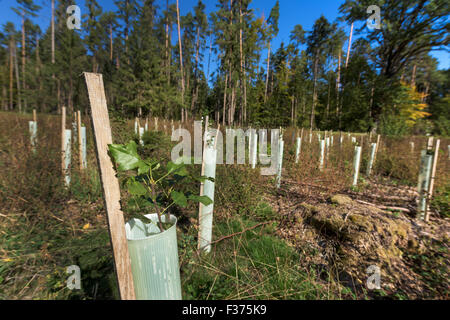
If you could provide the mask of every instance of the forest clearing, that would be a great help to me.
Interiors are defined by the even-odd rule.
[[[435,184],[435,195],[430,204],[430,217],[428,223],[417,218],[417,185],[420,151],[429,142],[427,137],[382,138],[371,177],[365,175],[369,157],[369,135],[344,135],[340,146],[338,133],[328,133],[335,137],[322,172],[320,168],[320,145],[315,131],[311,144],[307,138],[299,155],[299,161],[295,164],[295,147],[288,128],[285,133],[286,140],[281,185],[278,189],[272,176],[263,176],[249,165],[217,165],[214,211],[214,244],[209,255],[197,251],[198,206],[192,205],[176,211],[183,299],[356,299],[389,297],[402,299],[417,298],[447,299],[448,291],[448,208],[449,154],[443,147],[439,152]],[[29,299],[60,299],[75,298],[100,299],[117,297],[106,218],[91,130],[87,125],[87,168],[80,170],[76,150],[73,154],[70,187],[65,189],[60,166],[60,117],[38,115],[39,131],[35,154],[31,149],[27,124],[31,116],[1,113],[1,159],[2,233],[2,298]],[[159,119],[160,132],[155,130],[155,121],[148,122],[148,129],[143,136],[144,146],[138,147],[141,154],[167,162],[170,157],[170,122]],[[131,139],[139,140],[133,129],[134,121],[111,120],[114,142],[123,143]],[[78,264],[82,270],[83,289],[71,291],[66,286],[66,265]],[[377,264],[381,267],[382,289],[369,291],[365,286],[367,266]],[[352,186],[354,144],[351,137],[356,137],[363,145],[360,177],[357,186]],[[197,193],[200,183],[185,187]],[[188,169],[199,172],[202,166],[194,165]],[[441,146],[449,145],[450,140],[442,138]],[[410,141],[418,147],[412,151]],[[123,191],[123,200],[130,197]],[[83,124],[90,120],[83,117]]]
[[[86,0],[83,5],[64,0],[11,0],[11,11],[18,16],[2,23],[0,46],[0,300],[438,300],[448,300],[450,289],[450,120],[448,50],[448,8],[443,0],[384,1],[348,0],[319,3],[293,17],[287,1],[219,0],[215,1],[187,0],[119,0],[109,3],[98,0]]]

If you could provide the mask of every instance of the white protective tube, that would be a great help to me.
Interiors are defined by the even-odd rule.
[[[33,121],[29,121],[30,140],[33,152],[37,151],[36,150],[37,138],[37,122]]]
[[[421,179],[419,178],[420,183],[420,187],[418,207],[418,216],[421,220],[425,220],[426,213],[427,207],[427,203],[429,186],[431,175],[431,170],[433,159],[433,155],[427,154],[426,151],[422,153],[422,165],[420,169],[420,173]]]
[[[214,203],[207,206],[205,206],[200,202],[199,219],[199,248],[209,253],[211,249],[212,232],[213,218],[213,213]],[[214,147],[214,138],[211,137],[207,142],[205,146],[204,155],[204,176],[215,179],[216,165],[217,155],[217,151]],[[203,194],[201,195],[208,196],[214,202],[214,197],[215,183],[209,180],[205,180],[203,186]]]
[[[284,142],[282,138],[282,135],[280,135],[279,142],[278,159],[277,168],[276,187],[279,188],[280,188],[281,184],[282,166],[283,156],[284,146]]]
[[[296,146],[296,152],[295,159],[295,163],[298,163],[299,161],[299,157],[301,150],[301,145],[302,139],[299,137],[297,137]]]
[[[321,140],[320,143],[320,158],[319,167],[320,171],[323,171],[324,167],[325,148],[325,140]]]
[[[376,143],[372,143],[371,145],[371,149],[369,161],[366,172],[367,177],[368,176],[370,176],[372,170],[373,164],[375,157],[375,156],[377,145]]]
[[[145,131],[143,130],[145,130],[144,127],[140,127],[139,130],[139,141],[140,145],[142,145],[143,147],[144,143],[142,138],[143,136]]]
[[[359,173],[361,156],[361,150],[362,150],[361,146],[356,146],[355,148],[354,165],[354,169],[353,184],[351,185],[355,186],[357,185]]]
[[[71,154],[71,130],[67,129],[65,129],[64,143],[65,145],[65,162],[64,160],[65,183],[67,187],[70,185],[71,179],[70,174]]]
[[[82,126],[80,131],[81,133],[81,137],[82,155],[82,168],[85,169],[87,168],[87,153],[86,134],[86,127]]]
[[[258,136],[255,128],[255,130],[253,133],[252,145],[251,152],[251,161],[252,169],[255,169],[257,161],[257,148]]]

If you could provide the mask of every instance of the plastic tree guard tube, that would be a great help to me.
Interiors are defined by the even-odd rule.
[[[86,135],[86,127],[82,126],[80,132],[81,132],[81,136],[82,154],[82,168],[85,169],[87,168],[87,154]]]
[[[65,135],[64,139],[65,145],[65,151],[64,166],[65,182],[66,186],[69,186],[71,181],[70,173],[71,155],[71,130],[67,129],[65,129]]]
[[[29,121],[30,140],[30,141],[32,148],[33,152],[37,151],[36,150],[35,148],[37,143],[37,123],[34,121]]]
[[[421,183],[419,198],[418,218],[424,221],[427,207],[427,202],[429,186],[431,174],[431,169],[432,165],[433,155],[429,154],[425,154],[423,160],[423,164],[420,170],[420,175],[422,176]]]
[[[181,300],[181,288],[176,231],[176,226],[177,220],[175,216],[170,216],[170,220],[167,221],[167,214],[161,217],[163,222],[168,222],[173,223],[170,228],[161,233],[157,225],[158,218],[157,214],[149,214],[144,216],[153,221],[150,223],[145,223],[138,219],[134,218],[127,222],[125,226],[132,271],[135,292],[137,300]]]
[[[354,171],[353,184],[351,185],[355,186],[357,185],[359,173],[360,164],[361,154],[361,149],[363,149],[359,146],[356,146],[355,148],[354,165]]]
[[[297,137],[296,146],[296,152],[295,159],[295,163],[298,163],[299,159],[299,157],[301,150],[301,138],[299,137]]]
[[[371,149],[369,161],[366,172],[367,177],[368,176],[370,176],[372,170],[373,164],[375,157],[375,156],[377,145],[376,143],[372,143],[371,145]]]
[[[277,168],[276,187],[279,188],[280,188],[281,184],[282,166],[283,158],[284,146],[284,142],[281,134],[279,141],[278,159]]]
[[[320,143],[320,156],[319,169],[322,171],[324,167],[325,148],[325,140],[321,140]]]

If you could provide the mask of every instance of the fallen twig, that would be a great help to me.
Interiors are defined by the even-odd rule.
[[[372,206],[384,210],[400,211],[402,212],[409,213],[411,212],[408,208],[390,206],[378,205],[364,201],[356,199],[356,202],[363,204]]]
[[[223,237],[211,242],[211,244],[213,244],[229,238],[233,237],[237,235],[239,235],[256,228],[269,223],[272,221],[268,221],[266,222],[260,223],[251,227],[245,229],[239,232],[234,233]]]

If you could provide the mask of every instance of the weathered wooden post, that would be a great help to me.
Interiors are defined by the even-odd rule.
[[[121,299],[128,300],[135,300],[135,294],[125,228],[123,213],[120,208],[120,192],[119,183],[114,170],[112,162],[108,154],[108,145],[112,143],[112,137],[102,78],[102,74],[84,73],[88,89],[92,118],[92,123],[97,154],[100,170],[100,174],[104,196],[110,234],[116,271]]]
[[[433,161],[431,171],[430,184],[429,182],[428,194],[427,209],[425,213],[425,221],[429,222],[429,213],[430,211],[429,204],[433,195],[434,188],[434,184],[436,172],[438,157],[439,153],[440,141],[438,138],[436,141],[435,149],[433,155]]]
[[[410,142],[411,152],[412,153],[414,153],[414,146],[415,148],[414,142]]]
[[[33,121],[36,122],[37,122],[37,116],[36,109],[33,109]]]
[[[362,147],[360,146],[356,146],[355,148],[354,165],[354,169],[353,186],[356,186],[358,182],[359,171],[360,167],[361,153]]]
[[[370,155],[369,162],[367,167],[366,174],[368,176],[370,176],[372,169],[375,157],[376,149],[376,143],[371,143]]]

